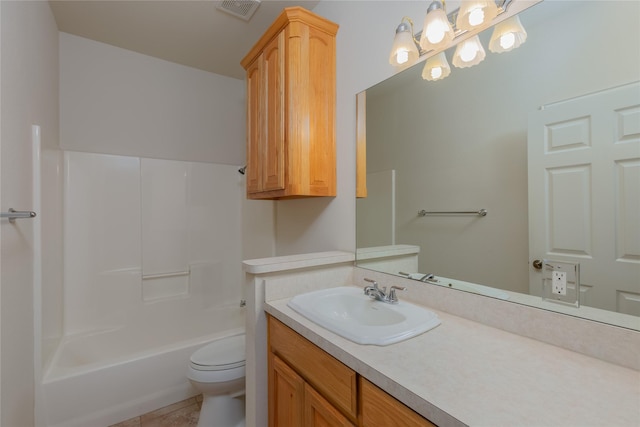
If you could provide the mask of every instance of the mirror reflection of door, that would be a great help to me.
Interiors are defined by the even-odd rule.
[[[631,84],[545,106],[529,116],[528,146],[530,291],[532,295],[542,295],[542,271],[531,266],[534,260],[547,259],[580,263],[580,304],[640,316],[640,81]]]

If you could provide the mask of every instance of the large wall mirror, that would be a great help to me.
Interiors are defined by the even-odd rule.
[[[640,82],[640,3],[625,1],[543,1],[520,13],[520,19],[529,34],[526,43],[511,52],[496,54],[486,49],[491,28],[479,35],[487,53],[486,60],[471,68],[452,68],[450,77],[433,83],[420,78],[424,61],[366,90],[366,196],[357,199],[357,264],[361,267],[412,278],[435,286],[442,285],[640,330]],[[532,266],[535,259],[580,263],[579,306],[542,299],[543,271]],[[486,209],[486,216],[471,214],[437,214],[420,216],[419,212],[474,212]],[[452,48],[445,53],[451,64]],[[544,153],[557,155],[545,160]]]

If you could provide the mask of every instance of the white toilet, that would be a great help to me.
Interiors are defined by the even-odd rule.
[[[203,393],[203,400],[197,427],[245,427],[245,334],[218,339],[217,340],[199,349],[192,354],[187,375],[193,386]]]

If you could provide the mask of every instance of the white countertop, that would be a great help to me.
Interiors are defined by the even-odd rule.
[[[440,326],[414,338],[385,347],[355,344],[316,325],[288,307],[288,298],[264,303],[266,311],[413,409],[441,427],[455,425],[486,426],[597,427],[640,426],[640,372],[603,361],[435,310],[442,322]]]

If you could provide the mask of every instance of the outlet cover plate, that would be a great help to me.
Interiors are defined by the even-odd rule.
[[[580,283],[580,277],[579,273],[580,267],[579,263],[549,260],[545,259],[543,262],[543,290],[542,299],[567,305],[579,307]]]

